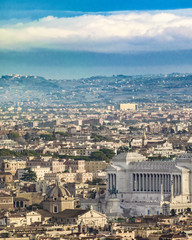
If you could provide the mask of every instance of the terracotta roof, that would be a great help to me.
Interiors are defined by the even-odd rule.
[[[0,192],[0,197],[12,197],[10,194],[2,192]]]
[[[25,198],[19,197],[14,197],[14,201],[28,201],[30,200]]]
[[[9,172],[0,172],[0,175],[13,175]]]
[[[54,215],[55,217],[70,218],[74,218],[80,215],[82,215],[89,211],[90,210],[76,209],[65,209],[65,210],[61,212]]]
[[[42,209],[39,209],[35,211],[38,212],[40,214],[44,217],[52,217],[53,214],[47,211]]]

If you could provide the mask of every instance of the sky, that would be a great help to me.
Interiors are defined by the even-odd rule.
[[[136,0],[132,1],[122,0],[32,0],[0,0],[0,75],[6,74],[39,75],[49,78],[68,79],[87,77],[95,75],[105,75],[128,74],[126,75],[167,73],[178,72],[192,72],[192,0],[176,0],[172,1],[156,0]]]

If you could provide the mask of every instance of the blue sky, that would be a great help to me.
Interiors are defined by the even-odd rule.
[[[132,1],[122,0],[64,0],[45,0],[39,1],[35,0],[31,1],[23,0],[0,0],[0,74],[10,74],[14,73],[25,74],[40,75],[50,78],[77,78],[95,75],[132,74],[162,73],[175,72],[191,72],[192,58],[192,1],[182,0],[167,1],[159,0],[154,1],[148,0],[136,0]]]
[[[90,12],[105,11],[115,11],[136,10],[161,10],[172,9],[187,8],[191,8],[192,4],[191,0],[152,0],[113,0],[1,0],[1,9],[6,11],[11,9],[16,10],[47,10],[78,11]]]

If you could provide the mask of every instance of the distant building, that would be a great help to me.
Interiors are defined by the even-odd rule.
[[[2,191],[0,191],[0,209],[9,210],[13,209],[13,198],[9,193]]]
[[[138,110],[138,104],[132,103],[121,103],[120,106],[120,110],[124,111],[129,110],[133,110],[134,111]]]
[[[84,226],[98,228],[103,228],[105,227],[107,223],[107,219],[106,215],[96,211],[91,207],[91,208],[87,210],[77,209],[67,209],[62,212],[59,213],[54,215],[52,219],[52,222],[55,222],[59,224],[76,225],[76,224],[80,226],[78,227],[86,227]]]
[[[91,173],[103,170],[110,164],[108,163],[107,163],[104,161],[85,161],[85,168],[86,172],[93,172]]]
[[[9,183],[13,181],[13,177],[11,173],[7,172],[0,172],[0,183]]]
[[[25,198],[18,197],[14,197],[14,208],[19,208],[20,209],[25,208],[29,206],[29,200]]]
[[[72,148],[61,148],[59,151],[59,155],[63,155],[76,156],[87,156],[92,155],[90,154],[94,151],[93,150],[85,147],[81,147],[75,148],[76,147]]]
[[[26,161],[19,159],[14,159],[10,160],[7,159],[3,160],[2,167],[2,168],[4,172],[8,172],[12,174],[13,175],[15,175],[18,169],[25,169],[26,167]]]

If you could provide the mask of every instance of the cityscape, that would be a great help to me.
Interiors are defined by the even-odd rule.
[[[90,239],[99,240],[177,240],[192,239],[192,73],[191,69],[192,11],[190,0],[172,2],[155,0],[153,3],[147,0],[124,1],[106,0],[101,1],[75,0],[58,1],[48,0],[1,0],[0,17],[0,108],[0,240],[86,240]]]

